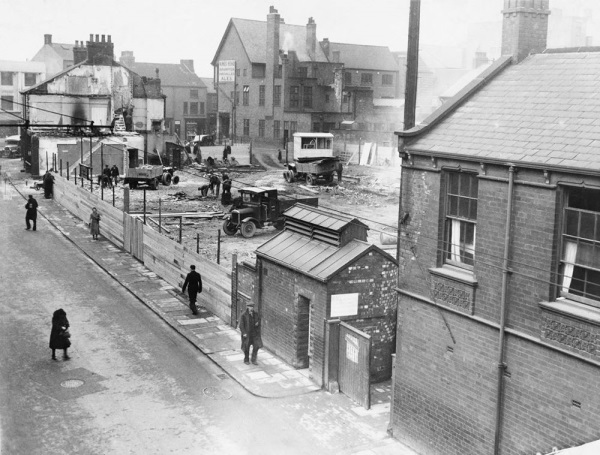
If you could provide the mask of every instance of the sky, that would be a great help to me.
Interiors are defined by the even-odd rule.
[[[233,17],[264,21],[272,4],[288,24],[305,25],[311,16],[317,24],[317,38],[338,42],[387,46],[393,51],[406,51],[410,0],[303,0],[299,1],[253,0],[105,0],[101,1],[75,0],[0,0],[0,60],[24,61],[32,58],[44,44],[44,34],[52,34],[53,42],[74,44],[76,40],[88,40],[90,34],[111,35],[117,61],[123,50],[133,51],[137,62],[177,63],[182,59],[193,59],[197,75],[211,78],[213,74],[211,63],[229,21]],[[475,23],[500,21],[504,0],[421,0],[421,45],[457,46],[474,37],[469,32]],[[550,0],[550,7],[556,15],[560,9],[566,15],[581,14],[594,20],[586,26],[597,29],[594,45],[600,45],[600,0]]]

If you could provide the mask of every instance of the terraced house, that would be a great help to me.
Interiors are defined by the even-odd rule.
[[[404,220],[399,237],[398,329],[391,426],[394,436],[422,454],[505,454],[544,453],[599,440],[600,397],[598,390],[600,367],[600,122],[600,48],[545,49],[549,7],[548,0],[504,0],[503,55],[486,72],[417,127],[398,133],[403,162],[400,209]]]

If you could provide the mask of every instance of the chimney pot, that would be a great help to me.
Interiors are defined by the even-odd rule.
[[[96,34],[95,36],[95,40],[96,42],[100,42],[99,38],[99,34]]]
[[[111,35],[109,35],[107,36],[108,42],[109,43],[111,43]]]
[[[93,42],[94,40],[93,38],[93,34],[90,34],[89,37],[89,42]]]
[[[102,43],[105,43],[106,41],[104,33],[101,37],[102,39]]]
[[[45,34],[44,37],[44,44],[52,44],[52,35],[50,34]]]

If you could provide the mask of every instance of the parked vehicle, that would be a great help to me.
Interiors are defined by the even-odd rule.
[[[294,133],[294,145],[293,147],[294,159],[293,163],[288,163],[287,169],[283,174],[286,181],[290,183],[299,180],[305,180],[308,184],[313,185],[320,181],[327,183],[331,183],[334,178],[334,174],[338,174],[338,180],[341,178],[342,164],[339,157],[335,156],[333,150],[333,135],[330,133]]]
[[[160,165],[143,165],[136,168],[128,168],[125,172],[124,184],[129,184],[130,189],[134,189],[141,185],[146,185],[153,190],[157,189],[159,184],[167,186],[171,185],[171,183],[176,184],[179,182],[179,177],[174,175],[174,168]]]
[[[284,225],[283,212],[297,203],[301,203],[313,206],[318,206],[318,197],[284,197],[278,196],[277,189],[268,187],[251,187],[239,189],[240,196],[234,200],[234,205],[230,213],[224,216],[223,230],[225,234],[232,236],[239,230],[244,238],[250,238],[254,235],[257,229],[272,225],[277,229],[283,229]]]
[[[5,141],[5,146],[2,155],[6,158],[16,158],[20,156],[20,135],[14,135],[12,136],[8,136]]]
[[[215,140],[213,135],[196,135],[192,141],[195,145],[196,143],[200,146],[214,146],[215,144]]]

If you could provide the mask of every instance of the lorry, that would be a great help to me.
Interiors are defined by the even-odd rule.
[[[128,184],[130,189],[134,189],[141,185],[147,185],[149,188],[154,190],[158,188],[159,183],[168,186],[179,182],[179,177],[174,175],[174,168],[172,167],[160,165],[151,165],[147,164],[132,168],[127,168],[125,172],[124,184]]]
[[[338,181],[341,180],[342,164],[339,157],[334,155],[333,146],[333,134],[329,133],[294,133],[293,151],[294,157],[293,163],[287,163],[287,168],[283,174],[285,180],[290,183],[299,180],[305,180],[309,185],[313,185],[320,181],[327,183],[331,183],[336,173],[338,177]]]
[[[239,230],[244,238],[252,238],[257,229],[272,225],[277,229],[281,230],[284,226],[283,212],[297,203],[318,207],[318,197],[280,197],[276,188],[266,187],[248,187],[239,189],[239,196],[234,200],[234,204],[229,214],[224,215],[223,232],[231,237]]]
[[[6,158],[15,158],[20,156],[20,135],[14,135],[12,136],[7,136],[5,142],[5,146],[2,155]]]

